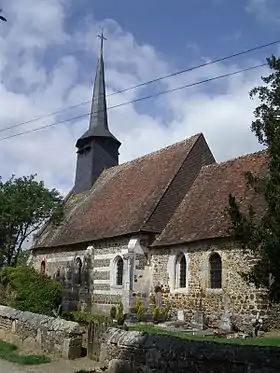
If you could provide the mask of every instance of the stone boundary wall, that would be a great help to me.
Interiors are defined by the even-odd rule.
[[[24,312],[8,307],[0,305],[0,338],[8,341],[8,339],[17,344],[23,344],[24,347],[31,350],[39,350],[68,359],[73,359],[81,357],[82,351],[82,338],[83,330],[78,323],[67,321],[63,319],[46,316],[29,312]]]
[[[100,360],[112,367],[112,371],[122,373],[135,373],[140,371],[142,366],[146,368],[145,372],[164,373],[198,373],[213,373],[217,372],[238,373],[279,373],[280,361],[280,348],[274,347],[264,347],[229,344],[222,344],[206,341],[190,341],[164,335],[150,335],[146,333],[126,331],[114,328],[109,328],[105,334],[101,346]]]

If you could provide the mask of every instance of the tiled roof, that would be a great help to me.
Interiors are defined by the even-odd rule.
[[[52,247],[92,241],[137,232],[142,230],[173,180],[196,143],[201,138],[205,141],[201,133],[190,138],[147,155],[104,171],[90,191],[82,194],[70,196],[66,202],[64,222],[56,229],[50,225],[41,231],[36,240],[34,247]],[[176,208],[185,194],[185,190],[183,195]]]
[[[195,181],[171,219],[162,233],[153,244],[153,246],[167,246],[213,238],[226,237],[230,235],[230,224],[226,210],[228,207],[228,199],[230,193],[236,197],[237,201],[241,203],[241,207],[244,211],[251,203],[258,214],[262,214],[265,207],[264,202],[259,195],[248,189],[244,177],[244,172],[250,171],[256,174],[262,175],[267,172],[267,153],[263,151],[257,153],[251,154],[232,160],[218,164],[214,164],[203,167]]]

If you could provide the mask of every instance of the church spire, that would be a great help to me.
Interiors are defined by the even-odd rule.
[[[90,117],[89,128],[86,132],[77,142],[76,146],[79,147],[84,141],[84,139],[95,136],[101,137],[112,138],[118,141],[109,130],[108,123],[107,113],[106,92],[105,81],[104,62],[103,58],[104,40],[108,40],[104,37],[103,30],[102,33],[97,36],[101,39],[100,53],[98,61],[97,69],[95,77],[93,93],[91,107],[91,112]]]
[[[77,160],[75,184],[72,192],[75,194],[90,190],[95,182],[102,173],[104,169],[118,165],[119,152],[118,151],[121,144],[110,131],[108,125],[106,95],[104,66],[103,55],[104,40],[106,40],[102,31],[101,35],[98,35],[101,41],[101,45],[94,85],[93,92],[89,126],[88,130],[79,138],[76,144],[77,150]]]

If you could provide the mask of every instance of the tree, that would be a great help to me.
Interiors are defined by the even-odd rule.
[[[22,252],[24,244],[29,240],[32,234],[48,221],[50,221],[55,224],[59,224],[62,218],[62,197],[56,189],[50,190],[45,187],[43,181],[35,181],[36,175],[30,175],[32,176],[16,178],[13,175],[9,180],[5,182],[0,178],[0,267],[5,265],[14,266],[17,264],[19,256]]]
[[[251,250],[257,259],[251,270],[247,275],[248,280],[254,282],[257,287],[263,287],[267,289],[271,300],[275,302],[280,302],[280,59],[273,56],[267,59],[268,65],[271,70],[270,74],[261,80],[266,84],[253,88],[250,93],[251,98],[257,97],[261,103],[254,111],[255,120],[252,122],[251,129],[256,136],[260,144],[266,147],[268,162],[268,171],[265,176],[254,175],[248,171],[244,176],[247,181],[247,186],[263,200],[265,208],[261,217],[256,214],[252,205],[247,212],[241,213],[239,205],[234,196],[229,195],[229,214],[233,233],[240,241],[245,249]]]

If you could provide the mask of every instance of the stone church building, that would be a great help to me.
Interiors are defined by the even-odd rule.
[[[29,262],[37,269],[61,281],[64,287],[64,306],[70,310],[84,304],[90,309],[97,308],[108,310],[112,304],[123,301],[125,313],[135,304],[135,300],[140,296],[148,305],[148,298],[157,286],[161,288],[164,304],[170,304],[174,316],[179,309],[186,319],[191,319],[202,300],[204,312],[213,322],[219,318],[223,310],[224,294],[229,298],[231,312],[240,315],[256,314],[263,306],[262,296],[253,286],[245,283],[240,274],[240,270],[247,270],[255,258],[244,252],[230,236],[229,223],[226,212],[229,192],[235,195],[244,206],[250,203],[256,204],[255,197],[246,188],[243,171],[261,173],[266,170],[266,156],[264,151],[217,164],[202,133],[121,165],[118,160],[121,143],[110,131],[107,116],[103,52],[101,48],[95,79],[89,128],[77,141],[77,158],[75,184],[65,200],[65,213],[63,222],[57,227],[47,223],[36,237]]]

